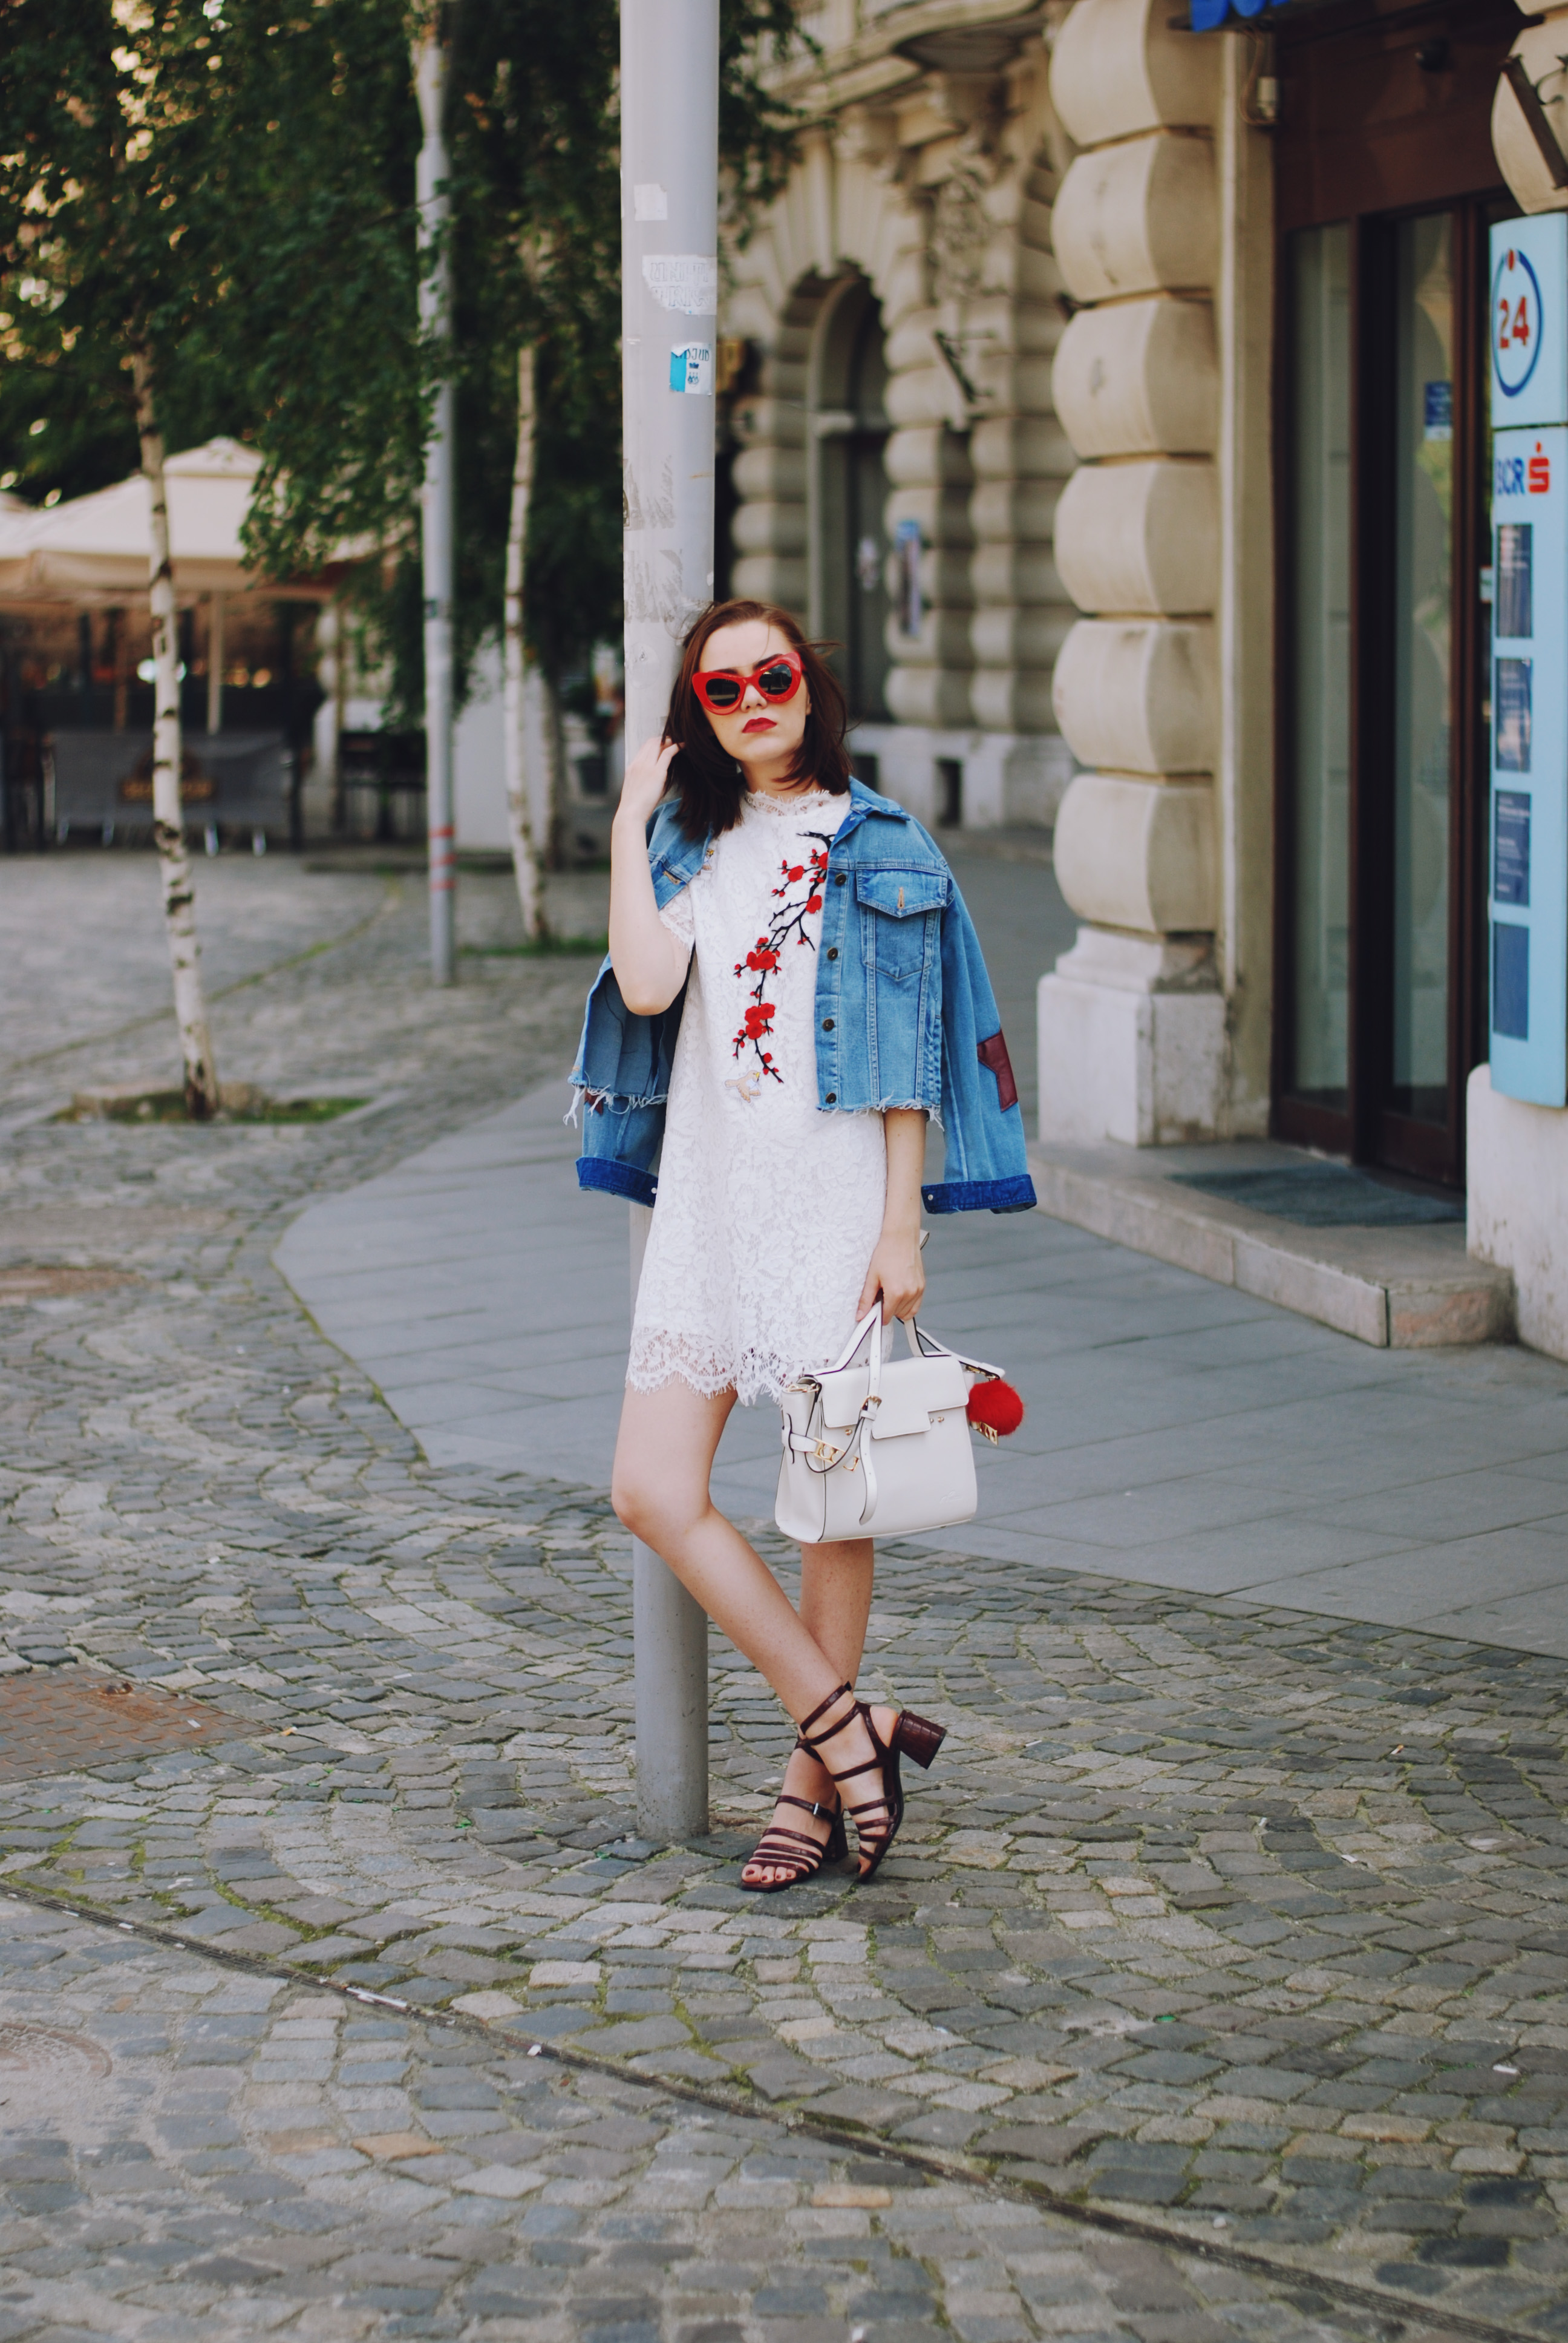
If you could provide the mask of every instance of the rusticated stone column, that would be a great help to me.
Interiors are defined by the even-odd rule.
[[[1072,766],[1050,708],[1050,669],[1072,619],[1050,543],[1057,500],[1075,459],[1050,403],[1050,363],[1064,327],[1060,276],[1050,247],[1050,202],[1070,156],[1050,106],[1044,45],[1022,32],[1007,61],[970,74],[896,65],[877,95],[829,112],[807,136],[787,186],[752,236],[732,255],[723,327],[755,345],[754,388],[735,408],[734,588],[809,612],[814,557],[822,559],[822,509],[816,428],[835,419],[817,411],[820,358],[848,271],[861,278],[878,304],[886,366],[885,528],[918,531],[920,623],[909,629],[895,610],[886,630],[888,722],[866,724],[857,739],[879,760],[880,786],[928,820],[941,818],[944,768],[960,767],[962,820],[977,825],[1051,820]]]
[[[1064,328],[1063,280],[1051,246],[1051,205],[1069,156],[1050,103],[1046,57],[1031,48],[1012,72],[1010,104],[995,139],[992,176],[977,192],[980,236],[966,299],[970,359],[981,395],[969,433],[971,463],[971,719],[985,734],[1039,740],[1056,734],[1050,676],[1070,624],[1070,607],[1055,563],[1052,540],[1057,504],[1075,458],[1051,404],[1050,366]],[[1053,812],[1071,765],[1059,740],[1056,770],[1040,784],[1041,808]]]
[[[1080,149],[1053,206],[1055,259],[1078,308],[1061,338],[1052,376],[1055,409],[1080,460],[1056,509],[1055,552],[1062,582],[1082,613],[1057,659],[1053,699],[1060,728],[1081,765],[1058,817],[1058,881],[1086,925],[1040,990],[1041,1137],[1149,1143],[1212,1136],[1227,1128],[1227,1005],[1215,949],[1223,891],[1215,784],[1221,733],[1216,617],[1221,569],[1221,499],[1215,463],[1221,403],[1212,297],[1219,273],[1220,217],[1212,133],[1220,96],[1220,45],[1171,30],[1167,0],[1080,0],[1057,37],[1050,85],[1058,115]]]

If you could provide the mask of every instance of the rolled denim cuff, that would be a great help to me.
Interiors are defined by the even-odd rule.
[[[925,1208],[933,1214],[987,1210],[996,1212],[1010,1212],[1036,1209],[1038,1201],[1031,1177],[1025,1174],[992,1181],[969,1181],[925,1184],[921,1192]]]
[[[638,1167],[623,1163],[610,1156],[588,1155],[578,1158],[576,1167],[579,1188],[618,1194],[639,1203],[652,1207],[656,1198],[657,1182],[653,1174]]]

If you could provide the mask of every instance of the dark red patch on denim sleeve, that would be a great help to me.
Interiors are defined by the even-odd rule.
[[[1000,1107],[1004,1112],[1017,1102],[1018,1093],[1003,1034],[1000,1030],[996,1034],[977,1043],[977,1055],[980,1063],[992,1071],[998,1081]]]

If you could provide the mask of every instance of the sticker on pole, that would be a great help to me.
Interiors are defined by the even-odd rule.
[[[709,344],[689,343],[671,348],[669,364],[669,387],[671,391],[712,396],[714,387],[713,350]]]
[[[695,316],[716,315],[718,304],[718,259],[709,255],[644,255],[641,265],[643,280],[655,299],[668,310]]]

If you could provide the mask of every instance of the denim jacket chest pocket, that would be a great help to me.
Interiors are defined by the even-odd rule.
[[[863,966],[898,986],[914,982],[940,960],[941,915],[949,900],[950,883],[945,873],[928,869],[879,865],[856,870],[854,880]]]
[[[859,1066],[866,1097],[879,1107],[921,1106],[933,1113],[940,1111],[943,985],[942,935],[952,884],[945,870],[911,861],[867,863],[853,871],[854,906],[864,1003]]]

